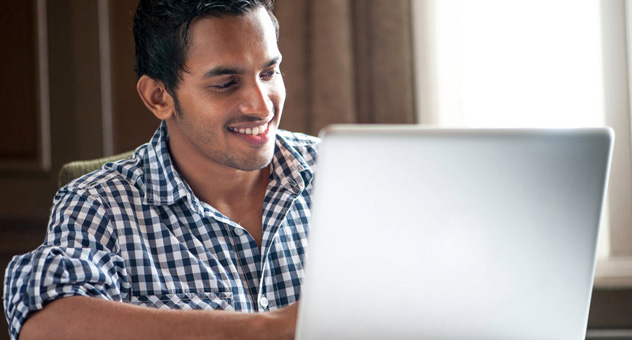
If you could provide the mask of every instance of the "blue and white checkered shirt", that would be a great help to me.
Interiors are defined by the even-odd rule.
[[[263,208],[263,234],[261,252],[253,238],[238,224],[197,198],[175,169],[168,152],[166,127],[163,123],[149,143],[138,148],[132,158],[105,165],[102,169],[75,180],[56,193],[46,239],[41,247],[31,252],[14,258],[7,268],[5,280],[4,306],[12,338],[16,339],[29,312],[42,309],[46,302],[66,296],[87,296],[157,308],[237,310],[247,312],[273,310],[298,301],[307,241],[310,195],[318,139],[304,135],[279,131]]]

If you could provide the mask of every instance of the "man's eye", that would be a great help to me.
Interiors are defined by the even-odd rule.
[[[276,70],[272,70],[270,71],[269,71],[262,73],[261,78],[264,79],[268,80],[273,78],[276,75],[280,73]]]
[[[225,90],[237,83],[233,80],[231,80],[231,81],[216,85],[212,85],[211,88],[212,88],[219,91]]]

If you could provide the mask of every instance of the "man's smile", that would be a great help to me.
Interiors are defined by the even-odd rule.
[[[269,122],[256,126],[252,127],[228,127],[229,131],[247,135],[252,135],[257,136],[268,133],[269,127]]]

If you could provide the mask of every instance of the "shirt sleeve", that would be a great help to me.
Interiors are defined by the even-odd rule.
[[[17,339],[22,326],[30,312],[41,310],[46,303],[61,297],[78,296],[94,297],[116,301],[122,301],[123,296],[127,294],[129,287],[124,260],[118,253],[118,246],[107,212],[100,200],[85,193],[72,192],[65,189],[57,193],[51,212],[51,217],[46,239],[43,245],[29,253],[14,257],[7,268],[4,283],[4,307],[10,334],[12,339]]]

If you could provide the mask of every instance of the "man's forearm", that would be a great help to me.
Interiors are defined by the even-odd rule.
[[[160,310],[93,298],[81,297],[71,297],[60,299],[47,304],[44,309],[30,316],[25,323],[20,334],[20,340],[43,339],[190,339],[292,339],[294,334],[297,306],[294,305],[277,311],[265,313],[248,313],[196,310],[192,311],[172,310]]]

